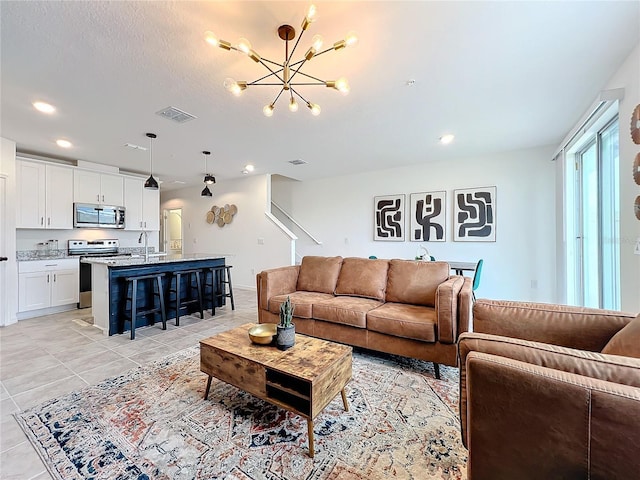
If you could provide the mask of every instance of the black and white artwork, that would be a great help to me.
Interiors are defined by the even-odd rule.
[[[446,191],[437,191],[431,192],[414,193],[410,194],[410,241],[440,241],[444,242],[446,239]]]
[[[378,196],[374,197],[374,209],[375,213],[374,224],[374,241],[404,241],[405,237],[404,229],[405,217],[405,194],[396,195]]]
[[[454,190],[454,241],[489,241],[491,242],[496,240],[496,187],[480,187],[476,188]]]

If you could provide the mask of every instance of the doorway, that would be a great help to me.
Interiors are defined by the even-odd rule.
[[[172,255],[180,254],[184,253],[183,248],[183,236],[182,213],[182,208],[177,208],[175,209],[165,209],[163,213],[164,224],[163,237],[164,250],[167,254]]]
[[[6,179],[4,176],[0,176],[0,287],[0,326],[8,324],[9,318],[8,306],[6,301],[7,269],[6,265],[7,263],[6,241],[5,239],[7,234],[6,223],[6,204],[5,189]]]

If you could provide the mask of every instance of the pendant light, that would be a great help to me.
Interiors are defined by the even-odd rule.
[[[146,133],[146,135],[150,140],[150,177],[146,181],[143,188],[157,190],[159,187],[158,183],[152,174],[153,170],[153,163],[152,146],[153,140],[158,136],[153,133]]]
[[[212,193],[209,189],[208,185],[215,184],[216,182],[215,177],[209,174],[210,173],[205,173],[204,182],[206,187],[201,191],[201,196],[206,197],[211,197]],[[208,168],[207,159],[210,154],[210,151],[203,151],[205,162],[205,172],[208,172]]]

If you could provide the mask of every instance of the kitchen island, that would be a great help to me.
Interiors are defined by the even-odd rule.
[[[159,273],[165,273],[163,280],[163,297],[167,298],[172,273],[180,270],[197,269],[202,270],[213,267],[224,266],[226,255],[216,254],[183,254],[179,255],[153,256],[146,259],[142,257],[108,257],[86,258],[81,261],[92,265],[92,311],[94,319],[94,325],[102,330],[104,334],[113,335],[129,329],[129,322],[122,322],[122,318],[127,286],[126,277]],[[153,303],[153,285],[149,282],[139,282],[137,295],[149,304]],[[145,317],[139,317],[136,321],[136,327],[141,327],[156,322],[161,322],[160,314],[156,313]],[[211,286],[205,288],[203,276],[201,274],[203,290],[203,309],[211,309],[212,303]],[[175,317],[175,309],[167,306],[167,320]],[[222,297],[216,307],[223,306],[226,298]],[[214,284],[220,283],[218,279]]]

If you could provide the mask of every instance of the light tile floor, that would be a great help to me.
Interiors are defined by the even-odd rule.
[[[0,328],[0,480],[51,479],[44,465],[11,414],[32,407],[45,401],[97,383],[133,368],[186,348],[197,345],[199,340],[244,323],[257,322],[256,294],[254,290],[244,290],[235,288],[234,292],[235,310],[231,310],[229,301],[225,307],[216,309],[216,315],[212,317],[209,310],[201,320],[196,316],[181,318],[179,328],[172,319],[167,322],[167,330],[163,331],[160,324],[136,329],[136,339],[132,342],[128,334],[106,336],[83,319],[91,318],[91,309],[82,309],[20,321],[16,324]]]

